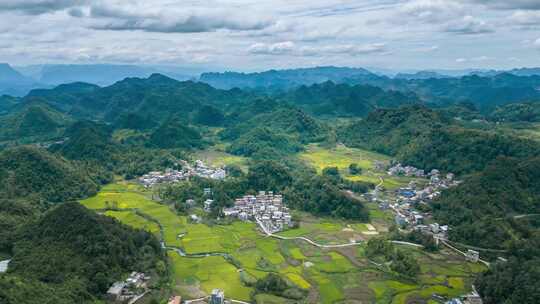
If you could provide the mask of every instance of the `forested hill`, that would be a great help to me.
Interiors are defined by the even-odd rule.
[[[492,250],[491,252],[482,250],[482,255],[495,257],[502,254],[508,257],[508,261],[493,261],[489,270],[477,278],[475,284],[486,303],[536,303],[540,297],[537,292],[540,288],[540,272],[538,267],[540,263],[538,247],[540,239],[539,231],[540,225],[538,214],[540,210],[540,159],[536,157],[524,160],[504,157],[499,157],[488,165],[485,170],[466,177],[460,186],[443,192],[442,197],[432,204],[434,217],[440,223],[449,224],[452,228],[450,232],[450,240]],[[502,251],[492,253],[497,249]]]
[[[437,111],[429,109],[423,106],[414,106],[397,109],[390,109],[373,111],[366,119],[353,123],[339,131],[339,139],[350,146],[360,147],[381,152],[394,156],[402,162],[426,169],[436,168],[461,174],[483,170],[490,162],[501,156],[525,159],[536,156],[540,153],[539,145],[537,142],[486,130],[480,130],[464,128],[443,116]]]
[[[22,146],[8,149],[0,153],[0,198],[22,198],[50,201],[51,202],[59,202],[91,195],[97,192],[98,185],[71,163],[64,159],[51,154],[43,149]]]
[[[50,90],[32,90],[27,97],[40,97],[58,109],[77,118],[92,119],[98,119],[113,122],[124,114],[133,113],[161,122],[173,115],[189,118],[204,104],[217,104],[230,103],[244,99],[252,95],[238,90],[223,91],[215,89],[206,84],[188,81],[181,82],[159,74],[154,74],[147,78],[127,78],[110,86],[101,88],[94,85],[77,83],[62,85]]]
[[[286,93],[277,95],[279,98],[303,108],[315,115],[334,116],[365,116],[374,109],[381,108],[395,108],[403,105],[423,103],[413,92],[387,91],[377,87],[366,85],[358,85],[338,84],[329,81],[324,83],[307,86],[301,86]]]
[[[0,130],[0,141],[7,140],[23,140],[27,138],[37,137],[44,138],[51,138],[60,135],[64,128],[72,122],[71,118],[55,109],[43,101],[33,99],[29,99],[26,103],[18,103],[16,107],[12,110],[10,114],[4,116],[0,116],[0,125],[4,125]]]
[[[490,118],[495,121],[500,122],[540,122],[540,100],[533,102],[513,103],[498,107],[490,114]]]
[[[423,101],[435,104],[446,105],[464,102],[471,102],[483,112],[488,113],[498,106],[510,103],[540,99],[540,76],[536,75],[524,76],[519,76],[509,73],[502,73],[491,76],[481,76],[473,75],[460,77],[456,77],[420,79],[390,79],[386,78],[366,79],[362,77],[356,79],[352,78],[347,80],[346,83],[355,84],[367,84],[377,86],[389,90],[396,90],[404,92],[414,91]]]
[[[112,218],[97,214],[76,203],[66,203],[54,208],[45,214],[37,221],[22,227],[13,251],[14,253],[8,273],[0,276],[0,303],[67,303],[94,303],[103,296],[112,283],[121,279],[127,273],[134,271],[143,271],[151,273],[158,263],[163,263],[164,257],[158,240],[149,233],[140,230],[136,231],[121,224]]]

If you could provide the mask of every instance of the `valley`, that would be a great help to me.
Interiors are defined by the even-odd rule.
[[[528,298],[536,283],[526,275],[534,272],[539,210],[538,199],[539,146],[535,118],[521,115],[530,105],[497,106],[494,112],[475,110],[472,105],[427,103],[411,92],[397,92],[367,85],[327,82],[280,91],[220,90],[198,81],[180,82],[156,73],[147,78],[128,78],[106,87],[77,83],[33,91],[26,97],[9,99],[9,110],[0,116],[0,225],[0,256],[6,267],[0,275],[0,299],[7,298],[10,304],[32,290],[41,298],[55,290],[52,304],[133,302],[145,304],[165,303],[178,297],[189,303],[206,303],[223,294],[226,300],[247,303],[337,303],[428,304],[484,299],[486,304],[495,304],[501,287],[517,297]],[[498,280],[499,273],[525,275],[528,285]],[[47,267],[34,267],[47,260]]]
[[[413,299],[431,300],[433,293],[443,297],[456,297],[467,293],[476,274],[486,269],[481,265],[468,262],[448,249],[433,254],[414,247],[399,245],[400,249],[418,260],[420,271],[417,278],[413,280],[403,277],[366,257],[365,249],[368,239],[386,235],[393,224],[393,214],[389,211],[380,211],[376,205],[371,213],[372,223],[315,217],[305,212],[295,212],[295,218],[299,219],[299,227],[276,233],[281,238],[306,238],[310,240],[271,238],[262,231],[255,222],[204,223],[194,223],[185,215],[179,215],[171,206],[152,200],[157,194],[132,182],[119,181],[104,187],[96,196],[80,201],[84,206],[117,219],[124,224],[144,229],[158,236],[162,241],[170,262],[171,289],[185,299],[197,299],[218,288],[224,291],[227,298],[250,302],[254,282],[270,273],[278,273],[304,291],[310,302],[331,303],[347,300],[403,304]],[[374,161],[388,162],[389,158],[381,155],[342,146],[329,150],[311,145],[307,151],[297,156],[320,169],[335,166],[344,172],[350,163],[359,163],[367,178],[378,176],[372,171]],[[386,172],[378,172],[390,180],[383,184],[390,189],[407,185],[410,179],[387,176]],[[293,299],[258,293],[255,297],[266,303],[293,303]],[[207,158],[211,164],[218,164],[227,160],[237,165],[237,159],[222,153],[214,158]],[[206,216],[201,208],[196,207],[188,212]],[[196,155],[217,155],[213,150]],[[356,244],[351,245],[351,240],[355,240]]]

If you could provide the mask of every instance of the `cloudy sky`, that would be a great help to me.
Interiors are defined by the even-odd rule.
[[[540,66],[540,0],[279,0],[19,0],[0,0],[0,61],[20,65],[50,63],[115,63],[218,67],[246,71],[263,69],[323,65],[355,66],[404,69],[449,68],[506,68],[528,66]]]

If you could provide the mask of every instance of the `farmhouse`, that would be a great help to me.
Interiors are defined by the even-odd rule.
[[[219,289],[214,289],[211,294],[209,303],[212,304],[224,304],[225,302],[225,298],[224,291]]]
[[[108,289],[107,294],[108,298],[113,301],[120,302],[125,302],[137,297],[143,294],[147,289],[147,283],[150,278],[143,273],[132,272],[128,278],[124,281],[116,282]]]

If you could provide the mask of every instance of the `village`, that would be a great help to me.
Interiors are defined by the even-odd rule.
[[[434,169],[427,173],[423,170],[410,166],[405,166],[398,163],[387,169],[387,174],[391,176],[401,176],[418,178],[422,180],[411,180],[406,187],[401,187],[392,192],[386,192],[383,186],[379,185],[370,193],[364,195],[365,198],[373,202],[376,202],[381,210],[386,210],[391,209],[395,214],[395,222],[398,227],[430,232],[437,235],[441,238],[446,239],[448,230],[448,226],[436,223],[426,224],[426,219],[431,218],[431,213],[422,210],[428,209],[421,206],[429,206],[429,203],[441,195],[441,191],[459,185],[461,182],[455,179],[454,173],[448,173],[443,176],[438,169]]]
[[[208,166],[201,160],[196,160],[194,166],[190,165],[187,161],[181,160],[178,164],[181,168],[181,170],[167,169],[163,172],[159,171],[152,171],[138,178],[138,182],[146,188],[152,187],[155,185],[165,183],[173,183],[183,181],[195,176],[217,180],[221,180],[226,178],[226,171],[222,168],[216,168]]]
[[[243,221],[250,220],[254,220],[261,225],[261,227],[265,232],[274,233],[284,230],[293,226],[292,217],[289,212],[289,208],[284,205],[282,195],[273,193],[272,191],[260,191],[257,196],[251,195],[246,195],[241,198],[236,199],[232,208],[227,208],[223,210],[224,216],[235,217]]]

